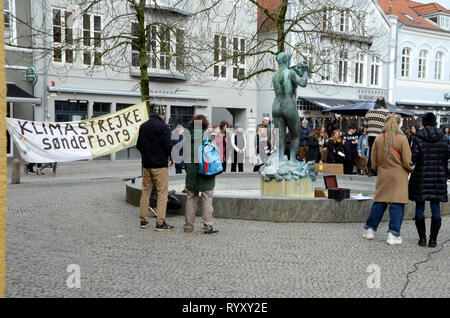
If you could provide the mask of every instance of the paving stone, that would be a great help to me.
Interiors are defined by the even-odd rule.
[[[125,182],[119,178],[79,180],[75,175],[72,179],[40,183],[32,182],[9,186],[7,208],[7,268],[6,297],[400,297],[406,283],[408,273],[414,271],[414,264],[427,258],[428,253],[438,250],[418,246],[414,221],[405,221],[402,227],[403,245],[390,247],[385,243],[387,223],[381,224],[374,241],[367,241],[361,238],[363,223],[322,224],[314,223],[281,223],[224,219],[216,219],[216,227],[221,231],[213,236],[202,234],[201,218],[197,218],[195,232],[187,234],[183,232],[184,216],[168,216],[167,222],[178,227],[174,232],[158,233],[153,230],[155,219],[150,219],[151,226],[145,230],[139,228],[139,210],[125,202]],[[417,271],[409,276],[410,281],[404,293],[405,297],[450,297],[450,241],[426,263],[417,265]],[[79,264],[81,272],[81,289],[69,289],[66,282],[70,274],[66,271],[69,264]],[[366,281],[370,274],[366,270],[373,263],[381,268],[381,289],[368,288]],[[444,217],[438,242],[450,239],[450,217]]]

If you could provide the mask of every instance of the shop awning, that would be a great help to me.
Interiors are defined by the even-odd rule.
[[[432,103],[422,103],[402,102],[397,102],[396,105],[398,106],[410,108],[414,108],[417,107],[418,109],[423,108],[427,108],[432,111],[433,110],[445,110],[446,107],[449,111],[450,105],[450,103],[442,103],[438,104]]]
[[[7,83],[7,102],[29,103],[41,104],[41,98],[37,98],[23,90],[16,85],[12,83]]]
[[[320,98],[302,97],[300,98],[303,99],[317,106],[321,107],[325,109],[329,109],[334,107],[346,105],[353,104],[360,102],[359,100],[341,99]]]

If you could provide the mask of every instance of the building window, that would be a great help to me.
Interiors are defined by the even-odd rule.
[[[146,50],[150,52],[149,54],[150,56],[148,57],[149,63],[151,68],[156,69],[157,67],[157,61],[158,51],[157,46],[158,48],[157,36],[158,38],[157,26],[152,25],[150,28],[150,39],[149,43],[150,47]]]
[[[170,116],[171,128],[174,129],[177,125],[181,125],[188,129],[189,125],[189,124],[194,115],[194,107],[176,106],[171,106],[170,111]]]
[[[4,37],[5,43],[12,44],[16,44],[16,37],[15,32],[16,32],[14,15],[15,13],[15,1],[9,0],[4,0],[4,10],[3,8],[4,14]]]
[[[73,24],[74,24],[72,12],[59,9],[52,9],[53,17],[53,61],[61,63],[74,63],[74,56],[72,47],[73,43]]]
[[[331,49],[325,49],[322,53],[322,59],[321,76],[321,80],[324,81],[331,81],[332,65],[332,61],[330,60],[331,54]]]
[[[184,69],[185,61],[185,31],[179,28],[176,32],[176,70],[180,72],[184,72],[185,68]]]
[[[94,102],[93,107],[93,117],[96,117],[111,113],[111,103]]]
[[[87,109],[88,103],[87,101],[71,100],[66,101],[56,100],[55,103],[55,116],[56,122],[64,122],[79,121],[87,119]]]
[[[168,27],[162,26],[160,28],[160,39],[161,43],[160,56],[160,69],[166,70],[170,70],[170,30]]]
[[[101,50],[102,45],[101,40],[101,36],[102,26],[101,17],[99,16],[94,16],[94,24],[93,28],[94,34],[94,57],[95,55],[94,61],[94,65],[98,66],[102,65],[101,59],[102,55]]]
[[[363,12],[359,12],[356,16],[356,22],[355,20],[353,29],[357,34],[361,35],[365,35],[366,33],[366,25],[367,13]]]
[[[83,57],[83,64],[87,65],[91,65],[92,63],[97,66],[101,65],[102,63],[101,59],[102,55],[101,51],[102,51],[101,35],[102,27],[102,20],[101,16],[87,14],[83,14],[83,44],[84,48]]]
[[[177,30],[172,33],[169,27],[162,26],[158,28],[158,26],[149,24],[146,28],[147,39],[146,44],[146,53],[148,65],[150,69],[170,70],[174,68],[180,72],[184,70],[185,47],[184,43],[185,39],[185,31],[180,29]],[[131,65],[134,67],[139,67],[140,63],[139,57],[138,38],[138,23],[131,23],[131,30],[132,43],[131,54]],[[173,46],[171,43],[171,38],[174,37],[176,42]],[[175,63],[172,63],[172,56],[176,56]]]
[[[233,79],[239,79],[244,77],[245,75],[245,39],[243,38],[234,37],[233,40]]]
[[[123,103],[116,103],[116,111],[118,111],[129,107],[134,105],[135,104]]]
[[[87,65],[91,65],[91,52],[89,51],[84,51],[83,56],[83,64]]]
[[[66,45],[66,49],[65,52],[66,56],[65,62],[68,63],[73,63],[73,51],[70,47],[73,43],[73,17],[72,12],[65,11],[64,15],[64,41]]]
[[[445,16],[441,16],[440,18],[441,22],[441,25],[440,25],[443,29],[448,30],[450,31],[450,17]]]
[[[418,78],[421,79],[426,79],[427,77],[427,73],[426,75],[427,69],[427,59],[428,53],[427,51],[422,49],[419,53],[418,68]]]
[[[339,53],[338,68],[338,82],[341,83],[347,83],[348,81],[348,53],[345,51]]]
[[[371,71],[371,85],[374,86],[380,86],[381,84],[380,77],[381,79],[381,60],[380,58],[376,56],[372,56]]]
[[[61,47],[55,47],[53,50],[53,58],[54,62],[62,62],[62,51]]]
[[[54,51],[53,56],[53,60],[56,62],[62,62],[62,27],[61,14],[61,10],[59,9],[53,9],[53,44],[54,46],[53,51]]]
[[[322,12],[322,30],[324,31],[328,31],[332,30],[332,10],[330,9],[325,8]]]
[[[339,31],[342,32],[348,33],[350,28],[350,14],[348,10],[342,10],[340,13],[340,18]]]
[[[83,45],[87,48],[91,47],[90,46],[90,38],[91,40],[90,31],[90,15],[88,14],[84,14],[83,17]],[[85,50],[83,56],[83,64],[87,65],[91,65],[90,52],[89,50]]]
[[[140,65],[139,60],[139,54],[137,45],[138,35],[138,24],[136,23],[132,23],[131,26],[132,47],[132,57],[131,62],[133,67],[137,67]]]
[[[442,80],[443,68],[443,56],[444,56],[442,52],[436,52],[435,59],[435,68],[434,79],[437,80]]]
[[[364,82],[364,64],[365,58],[364,54],[360,53],[356,55],[355,70],[355,84],[360,84],[361,86]]]
[[[222,35],[219,35],[215,34],[214,37],[214,61],[216,65],[214,65],[214,77],[221,78],[226,78],[227,76],[226,57],[227,59],[227,37]]]
[[[401,76],[406,78],[410,77],[410,68],[411,62],[410,64],[411,49],[409,48],[403,48],[402,53],[401,73]]]

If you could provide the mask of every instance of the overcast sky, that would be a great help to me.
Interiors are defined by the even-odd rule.
[[[449,9],[450,11],[450,0],[436,0],[432,1],[428,0],[414,0],[415,2],[426,3],[430,3],[434,2],[438,3],[447,9]]]

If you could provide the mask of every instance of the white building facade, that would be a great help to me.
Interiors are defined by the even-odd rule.
[[[431,111],[437,115],[440,126],[450,126],[450,11],[436,3],[425,4],[404,0],[398,0],[392,9],[390,18],[393,38],[396,44],[395,55],[395,69],[390,74],[395,80],[394,95],[390,102],[400,107],[411,110],[419,115]],[[390,12],[387,1],[379,0],[386,13]]]
[[[43,31],[34,34],[28,47],[44,49],[32,56],[25,66],[35,66],[39,78],[33,89],[34,97],[42,102],[35,106],[33,112],[16,117],[39,121],[70,121],[81,120],[113,112],[141,101],[139,60],[132,44],[116,49],[116,60],[101,54],[110,48],[107,38],[124,30],[132,39],[136,34],[136,21],[132,19],[112,21],[111,7],[95,5],[88,12],[80,13],[80,8],[74,5],[74,1],[52,0],[27,1],[23,0],[11,0],[18,12],[26,5],[30,6],[29,23],[32,29]],[[148,50],[150,90],[151,104],[166,105],[167,122],[173,128],[179,124],[187,126],[194,114],[203,114],[214,124],[219,124],[221,120],[227,120],[231,126],[238,123],[253,132],[256,126],[257,88],[254,82],[247,83],[244,89],[238,86],[237,75],[245,75],[246,66],[243,58],[236,67],[231,61],[220,62],[215,58],[221,54],[233,54],[234,49],[244,50],[251,35],[256,33],[256,24],[252,23],[256,14],[256,8],[242,3],[237,18],[247,25],[241,34],[227,32],[226,22],[219,19],[217,23],[208,27],[210,33],[202,35],[203,43],[207,43],[204,58],[212,67],[203,74],[183,73],[181,55],[170,57],[171,53],[190,45],[186,42],[199,32],[198,19],[192,21],[193,14],[197,9],[193,1],[151,0],[147,6],[145,17],[151,39]],[[104,159],[138,159],[139,155],[134,147],[115,154]],[[128,1],[110,1],[115,3],[114,16],[133,11]],[[223,1],[220,8],[226,10],[234,7],[234,1]]]

